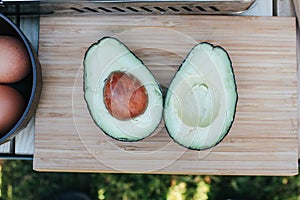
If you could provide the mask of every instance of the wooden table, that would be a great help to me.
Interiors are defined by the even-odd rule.
[[[33,118],[26,128],[18,134],[15,138],[8,142],[4,144],[0,145],[0,158],[7,159],[32,159],[34,152],[34,129],[35,129],[34,125],[35,119]],[[39,28],[39,17],[35,16],[31,17],[25,16],[27,17],[13,16],[10,18],[17,23],[19,20],[19,26],[21,29],[31,42],[36,50],[38,52]],[[243,15],[250,15],[271,16],[272,14],[272,0],[259,0],[255,8],[245,12]]]
[[[34,134],[34,128],[33,123],[29,125],[27,129],[25,129],[24,133],[20,134],[16,137],[16,153],[19,154],[23,154],[32,155],[34,151],[33,144],[32,146]],[[290,8],[290,4],[286,2],[285,6],[282,6],[283,1],[278,1],[278,3],[274,5],[280,5],[278,10],[280,11],[276,14],[279,15],[283,15],[282,8],[286,8],[286,7]],[[267,10],[261,10],[261,7],[258,7],[261,16],[262,15],[267,16],[272,15],[271,9]],[[259,5],[263,5],[262,7],[266,8],[273,8],[269,5],[271,5],[271,1],[263,1],[261,0]],[[10,144],[7,144],[0,146],[3,150],[4,152],[8,152],[9,146],[11,146]],[[254,10],[250,10],[243,14],[248,15],[257,15]],[[31,20],[36,20],[36,18],[28,18],[24,20],[26,21]],[[230,173],[230,171],[228,172],[224,172],[226,175],[226,173],[231,174],[240,174],[236,172]],[[285,14],[290,13],[287,15],[291,15],[291,12],[284,12]],[[37,164],[36,166],[37,170],[39,168]],[[291,172],[288,174],[292,174],[296,172]],[[22,145],[18,145],[21,144],[22,142]],[[219,173],[222,174],[222,173],[223,172]],[[81,170],[84,171],[86,170]]]
[[[12,140],[0,145],[0,158],[7,159],[19,159],[32,160],[33,155],[34,151],[34,128],[35,118],[33,117],[25,129],[24,129],[14,138]],[[38,51],[39,27],[39,17],[28,17],[14,16],[10,16],[11,20],[15,22],[20,28],[30,41],[36,51]]]

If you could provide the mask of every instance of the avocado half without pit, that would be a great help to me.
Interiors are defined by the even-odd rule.
[[[84,96],[90,113],[95,123],[108,135],[120,141],[137,141],[145,138],[155,131],[162,119],[163,107],[163,100],[161,90],[154,77],[148,69],[125,45],[115,38],[109,37],[104,37],[96,43],[91,46],[86,53],[84,60]]]
[[[171,138],[181,145],[190,149],[201,150],[210,148],[218,144],[225,136],[229,131],[233,122],[235,114],[238,95],[231,61],[228,54],[223,48],[212,45],[208,43],[200,43],[193,48],[188,55],[171,82],[165,99],[164,108],[164,117],[165,125]]]

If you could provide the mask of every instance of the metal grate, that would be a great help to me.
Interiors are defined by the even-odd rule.
[[[177,6],[153,6],[147,5],[149,6],[125,6],[127,7],[119,6],[108,6],[102,7],[104,6],[96,7],[70,7],[68,12],[74,14],[93,14],[97,13],[102,14],[135,14],[146,14],[144,13],[152,14],[156,13],[165,14],[179,14],[177,13],[186,14],[191,13],[196,14],[194,13],[204,14],[219,13],[221,10],[216,6],[191,6],[187,5]]]

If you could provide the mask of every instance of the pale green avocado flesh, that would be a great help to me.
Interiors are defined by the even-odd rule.
[[[234,119],[237,101],[237,92],[235,80],[231,62],[227,53],[222,47],[215,47],[208,43],[200,43],[194,47],[180,67],[170,85],[165,99],[164,110],[164,115],[165,125],[170,136],[179,144],[188,148],[198,150],[211,148],[220,142],[228,132],[232,124]]]
[[[163,111],[163,100],[160,88],[154,77],[145,65],[123,44],[117,39],[109,37],[105,37],[100,40],[91,46],[86,53],[84,61],[84,96],[91,116],[96,124],[108,135],[118,140],[125,141],[137,141],[145,138],[155,131],[161,120]],[[123,72],[128,73],[137,78],[146,89],[148,97],[148,104],[144,112],[140,115],[128,120],[120,120],[114,117],[106,108],[103,96],[104,89],[106,81],[109,75],[114,72]]]

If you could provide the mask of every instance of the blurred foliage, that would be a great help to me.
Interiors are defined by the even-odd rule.
[[[57,195],[71,191],[78,191],[87,194],[92,200],[149,200],[153,199],[158,200],[162,199],[171,200],[207,200],[205,199],[220,200],[224,199],[243,200],[251,199],[260,200],[270,199],[277,200],[300,200],[300,176],[288,177],[273,177],[251,176],[213,176],[179,175],[153,175],[131,174],[112,174],[90,173],[74,173],[36,172],[32,170],[32,161],[3,161],[0,166],[0,200],[51,200],[55,200]]]
[[[103,196],[105,200],[114,200],[118,199],[123,200],[137,200],[158,199],[156,200],[164,199],[168,190],[170,180],[170,176],[164,175],[150,175],[130,174],[132,175],[126,174],[92,174],[91,179],[92,184],[91,186],[93,191],[103,191]]]
[[[286,177],[276,177],[270,176],[266,177],[262,176],[242,176],[238,177],[224,176],[211,176],[211,190],[209,194],[209,199],[229,199],[227,198],[235,199],[250,200],[257,199],[288,200],[300,200],[300,176]]]

